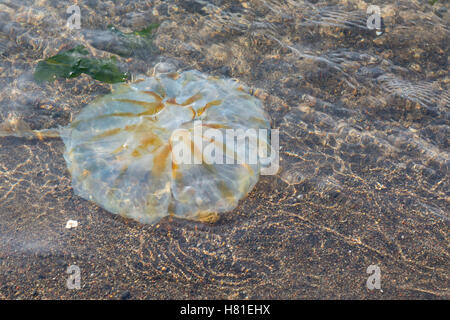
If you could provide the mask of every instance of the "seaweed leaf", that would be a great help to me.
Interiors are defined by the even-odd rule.
[[[108,83],[125,82],[129,77],[129,73],[121,72],[117,64],[117,59],[114,57],[110,59],[101,59],[86,57],[90,53],[83,45],[79,45],[74,48],[60,53],[45,60],[39,62],[34,73],[34,77],[36,81],[52,81],[58,78],[74,78],[84,73],[97,80]]]

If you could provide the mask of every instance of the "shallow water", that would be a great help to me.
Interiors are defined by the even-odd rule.
[[[154,74],[154,67],[170,71],[194,69],[222,77],[234,77],[250,87],[272,118],[272,127],[280,129],[280,170],[277,175],[262,177],[251,194],[237,208],[212,225],[168,218],[151,227],[113,215],[74,194],[63,156],[63,142],[57,138],[43,141],[9,137],[0,139],[0,298],[115,298],[128,291],[135,298],[449,298],[449,105],[449,5],[442,0],[431,6],[425,1],[274,1],[270,0],[238,1],[78,1],[81,11],[81,30],[66,29],[68,1],[0,1],[0,123],[11,117],[20,118],[34,130],[67,125],[91,100],[110,91],[110,86],[85,76],[38,85],[32,78],[37,61],[83,43],[96,58],[118,54],[120,66],[134,77]],[[154,22],[161,23],[153,42],[155,49],[131,51],[108,31],[109,23],[124,32],[136,31]],[[381,36],[368,29],[366,9],[369,4],[379,5],[383,19]],[[67,266],[77,264],[82,272],[82,290],[66,289]],[[366,289],[368,265],[380,265],[383,291]],[[68,219],[78,220],[79,227],[69,230],[64,228]]]

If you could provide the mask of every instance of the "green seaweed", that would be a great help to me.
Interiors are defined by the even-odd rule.
[[[438,0],[429,0],[429,4],[433,6],[436,2],[437,3]]]
[[[53,81],[58,78],[72,78],[77,77],[83,73],[88,75],[97,80],[108,83],[124,82],[129,78],[129,74],[121,71],[117,65],[117,59],[113,57],[109,59],[102,59],[87,57],[89,52],[83,45],[79,45],[74,48],[60,53],[45,60],[40,61],[37,65],[34,74],[35,81]]]

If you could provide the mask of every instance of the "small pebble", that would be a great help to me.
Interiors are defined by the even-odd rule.
[[[74,220],[68,220],[66,224],[65,228],[68,229],[74,228],[78,226],[78,221]]]
[[[123,292],[120,296],[120,299],[123,300],[127,300],[131,298],[131,293],[128,291]]]

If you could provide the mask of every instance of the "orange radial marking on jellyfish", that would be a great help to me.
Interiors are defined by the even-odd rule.
[[[134,130],[142,126],[140,125],[142,124],[135,124],[133,125],[128,125],[124,127],[124,130],[129,132]]]
[[[170,153],[171,153],[171,149],[169,144],[167,144],[161,148],[162,150],[157,153],[153,160],[153,164],[152,173],[157,176],[161,174],[166,166],[167,159]]]
[[[179,173],[179,166],[174,160],[173,154],[172,156],[172,178],[176,180],[178,180],[182,179],[182,175],[180,171]],[[172,152],[172,143],[171,139],[169,140],[170,152]]]
[[[176,102],[176,99],[174,98],[170,98],[166,100],[167,105],[168,104],[181,106],[180,105],[180,104]]]
[[[150,132],[145,132],[145,136],[141,139],[140,144],[140,145],[133,150],[131,154],[134,157],[140,157],[142,154],[152,152],[154,150],[158,149],[162,144],[162,143],[159,137],[154,134]],[[148,150],[149,146],[153,146],[154,147],[152,151]]]
[[[164,105],[161,103],[147,103],[150,104],[154,104],[152,105],[146,106],[150,109],[148,110],[140,113],[124,112],[114,113],[101,115],[96,117],[84,120],[77,121],[72,123],[70,127],[76,127],[80,122],[85,121],[90,121],[102,119],[112,117],[136,117],[148,115],[153,115],[158,112],[164,108]]]
[[[82,171],[82,172],[80,176],[79,174],[78,183],[82,183],[90,176],[90,172],[85,172],[87,171],[86,169]],[[77,167],[78,168],[73,168],[76,170],[80,169]]]
[[[213,165],[209,164],[208,164],[205,162],[203,162],[202,165],[204,168],[212,174],[216,174],[216,171]]]
[[[225,144],[222,142],[216,140],[212,138],[209,138],[209,139],[205,137],[203,137],[203,139],[208,141],[209,142],[214,144],[215,146],[223,151],[225,148],[225,152],[227,152],[227,149],[226,144]]]
[[[132,151],[131,156],[136,157],[140,157],[141,155],[141,154],[138,149],[136,149]]]
[[[202,126],[215,129],[228,129],[232,127],[229,126],[221,124],[216,124],[212,123],[210,124],[202,124]]]
[[[173,80],[175,80],[179,79],[181,75],[175,72],[172,73],[167,74],[167,76]]]
[[[39,132],[35,132],[35,136],[41,141],[45,140],[44,139],[43,135],[41,135],[43,134]]]
[[[224,181],[218,181],[216,184],[216,185],[221,193],[223,198],[224,198],[231,202],[235,200],[233,193]]]
[[[186,106],[191,104],[198,100],[200,100],[202,98],[202,94],[201,93],[197,93],[195,94],[189,98],[183,103],[180,105],[185,106]]]
[[[155,108],[161,103],[157,102],[152,102],[142,101],[131,99],[114,99],[114,101],[118,101],[133,104],[138,105],[149,109],[154,108]]]
[[[192,121],[196,116],[197,115],[195,110],[193,110],[195,109],[191,107],[193,106],[189,106],[189,108],[193,114]]]
[[[211,142],[213,143],[223,151],[225,148],[225,155],[229,157],[233,157],[233,159],[238,160],[239,160],[239,158],[237,154],[234,150],[232,151],[228,148],[226,144],[220,142],[215,140],[216,139],[209,138],[209,139],[203,136],[202,135],[202,139],[206,141]],[[244,162],[245,163],[238,163],[248,170],[251,173],[249,174],[253,174],[253,170],[250,165]]]
[[[142,112],[136,115],[139,116],[153,115],[161,111],[165,106],[163,103],[160,103],[150,108],[146,111]]]
[[[204,223],[212,223],[210,224],[217,222],[219,218],[219,216],[216,212],[208,211],[201,211],[197,213],[198,217],[198,220]]]
[[[95,141],[96,141],[100,139],[112,136],[118,134],[121,130],[122,132],[122,128],[116,128],[114,129],[108,130],[100,134],[95,136],[90,140]]]
[[[263,119],[258,117],[250,117],[249,121],[250,120],[254,122],[256,122],[260,124],[265,125],[266,123],[267,122]]]
[[[141,140],[141,143],[140,148],[144,149],[142,150],[147,150],[149,146],[153,146],[154,147],[153,150],[157,149],[158,148],[162,145],[162,143],[161,139],[157,136],[151,133],[147,133],[149,134]]]
[[[126,146],[122,145],[120,146],[113,151],[112,154],[117,154],[121,152],[127,148]]]
[[[253,174],[253,170],[250,166],[250,165],[246,163],[242,163],[241,165],[245,168],[252,174]]]
[[[128,165],[123,165],[120,171],[120,172],[117,176],[114,181],[114,183],[113,187],[108,190],[108,194],[110,194],[114,191],[117,190],[117,186],[119,185],[120,181],[120,179],[124,176],[128,169]]]
[[[161,102],[163,98],[158,94],[152,91],[142,91],[143,93],[153,96],[157,102]]]
[[[151,133],[148,133],[150,134],[141,141],[142,146],[147,147],[151,145],[155,145],[159,143],[160,143],[161,139],[160,141],[159,137]]]
[[[195,155],[194,156],[194,159],[200,160],[203,164],[203,156],[202,152],[198,149],[194,142],[190,137],[191,136],[187,135],[186,138],[187,141],[185,142],[189,145],[188,146],[190,145],[191,149],[191,154]],[[194,162],[195,164],[195,161]]]
[[[136,115],[135,113],[129,112],[121,112],[117,113],[114,113],[101,115],[87,120],[96,120],[111,117],[135,117]]]
[[[197,113],[199,116],[205,112],[208,109],[213,106],[217,106],[221,104],[222,104],[222,100],[214,100],[208,103],[204,106],[200,108],[197,112]]]
[[[182,175],[180,171],[179,173],[179,167],[177,163],[172,160],[172,178],[176,180],[178,180],[182,179]]]

